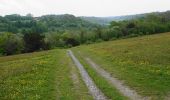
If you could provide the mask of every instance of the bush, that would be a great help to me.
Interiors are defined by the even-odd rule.
[[[103,40],[102,39],[98,39],[95,41],[96,43],[103,42]]]
[[[93,42],[89,40],[88,40],[84,43],[87,44],[92,44]]]
[[[44,43],[45,45],[44,40],[44,35],[39,33],[25,33],[24,35],[24,39],[23,37],[25,44],[25,52],[31,52],[39,50],[44,48]]]
[[[72,38],[67,38],[66,40],[65,38],[65,43],[68,47],[77,46],[80,44],[76,39]]]
[[[22,37],[16,34],[8,33],[3,33],[1,34],[0,35],[0,53],[3,55],[9,55],[21,53],[23,50],[24,46]]]

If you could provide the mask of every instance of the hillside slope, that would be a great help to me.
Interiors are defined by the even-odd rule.
[[[47,51],[31,53],[19,55],[3,57],[0,57],[0,100],[69,100],[81,100],[79,99],[88,100],[93,100],[88,91],[81,78],[78,71],[74,65],[71,60],[66,54],[66,50],[50,50],[52,51]]]
[[[140,37],[119,40],[107,42],[81,46],[72,49],[74,50],[74,51],[78,56],[80,52],[85,57],[89,57],[92,59],[104,69],[110,73],[110,74],[119,79],[124,81],[124,83],[137,91],[140,95],[147,96],[151,97],[154,100],[160,100],[169,98],[170,88],[170,37],[170,33],[162,33],[164,34],[151,35]]]

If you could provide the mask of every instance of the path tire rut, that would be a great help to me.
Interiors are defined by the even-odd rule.
[[[77,67],[79,70],[83,80],[84,81],[86,85],[89,90],[90,94],[92,95],[95,100],[107,100],[107,99],[104,94],[100,91],[91,78],[86,71],[83,66],[74,55],[72,51],[70,50],[68,50],[68,54],[72,59],[74,63]]]
[[[89,65],[94,69],[95,69],[98,74],[99,74],[107,80],[115,87],[120,91],[120,93],[124,94],[123,95],[128,97],[132,100],[150,100],[149,97],[143,97],[139,95],[138,95],[136,91],[131,89],[127,86],[124,85],[122,81],[121,81],[116,78],[115,78],[112,76],[98,65],[91,60],[90,58],[86,57],[84,57],[84,58]]]

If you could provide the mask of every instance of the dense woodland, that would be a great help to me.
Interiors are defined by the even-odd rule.
[[[131,37],[152,34],[161,33],[170,31],[170,11],[166,11],[168,12],[159,12],[146,14],[142,14],[141,16],[134,17],[119,21],[113,21],[108,25],[102,25],[96,24],[90,21],[85,20],[81,17],[76,17],[72,15],[67,14],[63,15],[47,15],[39,17],[34,17],[30,14],[23,16],[15,14],[11,15],[7,15],[3,17],[0,16],[0,55],[10,55],[14,54],[30,52],[50,49],[58,47],[59,48],[65,48],[75,46],[82,44],[89,44],[97,42],[113,40],[115,39]]]

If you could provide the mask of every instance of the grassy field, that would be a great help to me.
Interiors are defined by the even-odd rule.
[[[111,83],[109,83],[106,79],[101,76],[92,68],[85,62],[82,56],[82,55],[77,52],[75,52],[76,57],[78,58],[81,63],[85,68],[90,76],[93,80],[94,82],[97,86],[104,94],[104,95],[108,97],[109,100],[128,100],[128,98],[122,95],[116,88],[111,85]]]
[[[163,34],[150,35],[146,36],[127,39],[118,40],[114,41],[100,43],[89,45],[80,46],[72,49],[75,53],[80,52],[85,56],[87,56],[91,58],[98,64],[103,68],[109,72],[115,77],[116,77],[121,80],[124,80],[124,83],[128,85],[135,90],[141,95],[145,96],[149,96],[154,100],[161,100],[166,98],[170,98],[170,44],[170,33],[161,33]],[[89,72],[92,73],[94,72]]]
[[[89,94],[87,89],[80,77],[79,73],[75,66],[73,64],[71,60],[66,54],[66,50],[52,50],[50,51],[46,51],[27,54],[18,55],[5,57],[0,57],[0,100],[57,100],[92,100],[92,98]]]
[[[166,98],[170,98],[170,33],[162,33],[164,34],[150,35],[146,36],[127,39],[117,40],[113,41],[81,46],[73,48],[72,49],[91,77],[95,83],[108,98],[114,100],[124,100],[129,99],[125,97],[114,87],[94,70],[95,69],[91,68],[83,58],[84,57],[89,57],[104,69],[119,79],[124,81],[124,85],[125,84],[129,86],[143,96],[148,96],[155,100],[161,100]],[[65,100],[93,100],[92,96],[88,92],[87,88],[81,78],[80,74],[78,70],[75,66],[72,61],[68,56],[65,49],[58,49],[54,50],[46,51],[10,56],[4,57],[0,57],[0,100]]]

